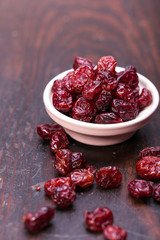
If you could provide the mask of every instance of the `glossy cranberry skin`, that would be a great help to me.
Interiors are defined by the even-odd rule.
[[[54,81],[52,86],[51,91],[54,92],[58,91],[65,90],[65,86],[64,83],[65,83],[63,79],[62,80],[58,79]]]
[[[71,178],[73,185],[74,186],[78,186],[82,188],[86,188],[92,185],[94,181],[94,175],[90,170],[84,169],[76,169],[71,172],[70,172],[68,176]]]
[[[109,209],[105,207],[101,207],[96,209],[91,212],[88,212],[86,209],[84,212],[84,216],[86,223],[86,228],[92,231],[102,231],[107,225],[111,225],[113,222],[113,215],[110,209]]]
[[[140,180],[136,179],[131,181],[128,183],[128,190],[131,195],[136,198],[149,197],[153,196],[152,195],[153,189],[153,183],[145,180]]]
[[[135,68],[131,66],[127,66],[120,76],[117,78],[119,79],[117,79],[119,83],[123,83],[128,85],[133,89],[135,89],[138,85],[138,76],[136,72],[136,69]]]
[[[87,165],[85,168],[93,174],[95,174],[97,170],[94,166],[90,165]]]
[[[37,134],[44,139],[49,140],[51,139],[52,135],[53,135],[58,131],[63,131],[63,128],[58,124],[54,123],[52,124],[43,124],[37,125]]]
[[[142,178],[146,180],[159,179],[160,177],[160,157],[152,156],[146,156],[144,157],[140,160],[137,162],[136,167],[136,171],[138,175]]]
[[[72,95],[68,92],[64,90],[61,90],[54,92],[52,97],[52,101],[55,108],[59,111],[63,113],[66,113],[70,111],[72,107],[73,103]]]
[[[160,202],[160,184],[158,184],[155,188],[153,194],[153,196],[156,201]]]
[[[98,94],[102,91],[102,83],[100,81],[96,80],[95,81],[91,80],[92,81],[89,81],[85,84],[83,89],[82,92],[82,96],[86,99],[90,101],[95,99]]]
[[[150,105],[152,102],[152,95],[150,91],[148,89],[144,88],[143,88],[141,93],[139,97],[138,98],[137,102],[138,104],[138,108],[139,106],[140,110],[142,110],[146,107]]]
[[[62,150],[58,150],[55,156],[54,165],[56,169],[60,174],[65,175],[71,171],[72,169],[71,157],[72,155],[71,151],[68,149],[60,149]]]
[[[97,67],[98,71],[105,71],[109,73],[114,74],[115,72],[115,68],[117,64],[117,63],[116,59],[112,56],[105,56],[101,58],[98,62]]]
[[[98,124],[110,124],[119,123],[123,122],[121,118],[116,115],[115,113],[111,112],[105,112],[107,113],[102,113],[97,115],[94,122]]]
[[[33,232],[37,232],[39,231],[48,225],[53,218],[55,213],[54,208],[48,207],[42,207],[41,209],[36,212],[32,213],[25,214],[23,218],[25,227],[30,231]]]
[[[44,187],[44,189],[47,195],[52,195],[53,191],[56,187],[67,186],[72,187],[72,182],[70,178],[68,177],[57,177],[59,178],[55,178],[48,180],[50,181],[45,182]]]
[[[71,160],[72,170],[81,168],[85,168],[86,166],[87,161],[86,159],[81,152],[73,152],[71,158]]]
[[[112,98],[111,92],[104,89],[103,89],[98,96],[98,97],[95,102],[95,105],[99,112],[104,112],[108,109],[110,102]]]
[[[72,187],[71,187],[64,185],[60,187],[57,187],[54,189],[51,197],[53,202],[54,202],[57,207],[62,208],[66,208],[74,202],[76,197],[76,194]]]
[[[100,72],[98,71],[96,76],[96,80],[98,80],[102,82],[102,89],[104,89],[108,91],[112,91],[117,87],[118,83],[118,82],[115,76],[113,74],[113,77],[110,73],[104,72]]]
[[[81,57],[80,58],[79,56],[75,58],[73,64],[73,69],[75,70],[81,66],[88,66],[92,68],[96,67],[95,66],[95,64],[89,59]]]
[[[50,143],[50,145],[51,151],[55,153],[56,152],[61,149],[66,148],[69,144],[69,142],[67,136],[64,132],[60,131],[57,132],[53,135],[52,136]]]
[[[155,156],[160,157],[160,146],[157,146],[153,147],[147,147],[140,151],[138,155],[138,159],[141,159],[146,156]]]
[[[129,87],[131,86],[121,83],[119,83],[117,87],[114,91],[113,93],[113,97],[116,99],[120,99],[124,100],[128,102],[134,102],[134,98],[135,98],[133,90]]]
[[[103,229],[103,234],[106,240],[126,240],[127,238],[127,232],[125,230],[118,226],[112,225],[108,225],[107,227]]]
[[[66,90],[71,93],[74,93],[74,89],[73,82],[75,78],[75,74],[74,71],[69,72],[64,78],[63,78],[65,89]]]

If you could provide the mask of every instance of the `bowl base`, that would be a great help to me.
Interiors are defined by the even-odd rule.
[[[66,132],[69,136],[78,141],[85,144],[99,146],[105,146],[114,145],[125,141],[132,137],[135,133],[135,131],[133,132],[128,133],[120,135],[112,136],[94,136],[82,134],[78,133],[78,135],[76,132],[66,129],[65,130]]]

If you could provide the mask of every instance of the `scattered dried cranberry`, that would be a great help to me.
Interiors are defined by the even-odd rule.
[[[60,208],[67,208],[70,204],[71,206],[71,203],[75,201],[76,195],[76,194],[72,187],[71,187],[64,185],[63,186],[57,187],[53,190],[52,196],[51,196],[53,201],[56,205],[57,206]]]
[[[137,162],[136,167],[136,171],[139,176],[144,179],[148,180],[160,178],[160,157],[152,156],[146,156],[144,157],[140,160]]]
[[[51,124],[45,124],[37,125],[37,131],[38,135],[44,139],[51,139],[52,135],[56,133],[58,131],[63,131],[63,128],[59,125],[55,123]]]
[[[138,104],[138,108],[139,106],[140,110],[142,110],[146,107],[150,105],[152,102],[152,95],[150,91],[148,89],[144,88],[143,88],[141,93],[139,97],[138,98],[137,102]]]
[[[152,195],[153,189],[153,183],[145,180],[141,180],[135,179],[137,180],[133,180],[128,183],[128,190],[133,197],[137,198],[146,197],[150,197]]]
[[[29,213],[25,215],[24,215],[23,219],[25,227],[30,231],[32,232],[36,232],[39,231],[48,225],[54,216],[55,213],[54,208],[48,207],[43,207],[38,211],[33,213]]]
[[[136,68],[132,66],[127,66],[120,76],[119,76],[117,80],[118,80],[119,83],[124,83],[128,85],[133,89],[135,89],[138,85],[138,76],[136,72]]]
[[[101,58],[98,62],[97,67],[99,71],[105,71],[109,73],[114,74],[115,72],[115,68],[117,64],[117,63],[116,59],[112,56],[105,56]]]
[[[74,186],[78,186],[82,188],[86,188],[92,185],[94,181],[94,174],[90,171],[86,169],[77,169],[73,170],[72,172],[70,172],[68,176],[71,178],[73,185]]]
[[[81,66],[89,66],[93,68],[95,67],[95,64],[89,59],[80,57],[76,57],[74,60],[73,66],[74,70],[75,70]]]
[[[138,159],[141,159],[146,156],[155,156],[160,157],[160,146],[157,146],[153,147],[147,147],[140,151],[138,155]]]
[[[111,92],[104,89],[103,89],[99,95],[96,101],[95,100],[95,105],[98,110],[98,111],[105,112],[108,108],[112,97]]]
[[[96,117],[94,122],[98,124],[110,124],[119,123],[123,122],[121,118],[116,115],[115,113],[111,112],[107,112],[99,114],[96,116]]]
[[[86,209],[84,212],[84,217],[86,221],[86,228],[92,231],[102,231],[107,225],[111,225],[113,222],[113,215],[110,209],[109,209],[105,207],[100,207],[91,212],[88,212]]]
[[[98,94],[102,91],[102,83],[100,81],[96,80],[95,81],[91,80],[92,81],[89,81],[85,84],[83,89],[82,92],[82,96],[86,99],[90,101],[95,99]]]
[[[48,180],[50,181],[45,182],[44,187],[44,189],[47,195],[52,195],[53,191],[56,187],[67,186],[72,187],[72,182],[70,178],[71,177],[57,177],[59,178],[55,178]]]
[[[153,196],[156,201],[160,202],[160,184],[158,184],[155,188],[153,194]]]
[[[127,238],[127,232],[125,230],[118,226],[112,225],[108,225],[107,227],[103,229],[103,233],[106,240],[126,240]]]
[[[104,167],[99,169],[96,173],[96,181],[98,185],[102,187],[107,189],[108,188],[114,188],[120,185],[120,184],[122,180],[122,175],[118,168],[115,166],[107,166],[109,167]]]
[[[70,150],[68,149],[60,149],[62,150],[58,150],[55,156],[54,165],[56,169],[60,174],[65,175],[71,171],[72,169],[72,165],[71,160],[72,154]]]
[[[85,168],[86,166],[86,162],[87,162],[85,158],[81,152],[73,152],[71,158],[71,163],[72,169],[74,169]]]
[[[93,168],[95,167],[91,165],[89,166],[88,164],[85,168],[89,171],[94,174],[96,173],[97,169]]]
[[[61,112],[66,113],[70,111],[72,107],[73,103],[72,95],[68,92],[64,90],[60,90],[55,92],[54,91],[52,98],[53,104],[56,109]]]
[[[52,136],[50,143],[50,145],[51,151],[55,153],[56,152],[60,149],[66,148],[69,144],[69,142],[67,136],[64,132],[60,131],[57,132],[53,135]]]

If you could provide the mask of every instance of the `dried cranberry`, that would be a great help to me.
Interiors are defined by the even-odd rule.
[[[160,184],[158,184],[155,188],[153,194],[153,196],[156,201],[160,202]]]
[[[70,172],[72,168],[71,161],[72,154],[70,150],[68,149],[60,149],[62,150],[58,150],[55,156],[54,165],[56,169],[60,174],[65,175]]]
[[[64,82],[63,78],[62,80],[58,79],[54,81],[52,86],[51,91],[54,92],[58,91],[65,90]]]
[[[113,93],[113,97],[117,99],[121,99],[126,101],[129,102],[134,102],[134,100],[135,96],[133,90],[129,87],[131,86],[121,83],[119,83],[117,87],[114,91]]]
[[[92,185],[94,181],[94,174],[90,171],[86,169],[77,169],[73,170],[72,172],[70,172],[68,176],[71,178],[73,185],[74,186],[78,186],[82,188],[86,188]]]
[[[95,67],[95,64],[89,59],[81,57],[76,57],[74,60],[73,67],[75,71],[78,67],[83,66],[89,66],[93,68]]]
[[[52,135],[56,133],[58,131],[63,131],[63,128],[59,125],[55,123],[51,124],[45,124],[37,125],[37,131],[38,135],[44,139],[51,139]]]
[[[99,169],[96,173],[96,181],[98,185],[102,187],[107,189],[108,188],[114,188],[120,185],[120,184],[122,180],[122,175],[118,168],[115,166],[107,166],[109,167],[104,167]]]
[[[133,180],[128,183],[128,190],[133,197],[137,198],[146,197],[150,197],[152,195],[153,187],[153,183],[145,180],[141,180],[135,179],[137,180]]]
[[[98,111],[105,112],[108,108],[112,97],[111,92],[104,89],[104,90],[101,91],[95,103],[95,105],[98,110]]]
[[[101,58],[98,62],[97,67],[99,71],[105,71],[109,73],[114,74],[115,72],[115,68],[117,64],[117,63],[116,59],[112,56],[105,56]]]
[[[61,91],[57,91],[53,93],[52,99],[54,107],[59,111],[65,113],[69,112],[71,109],[73,104],[72,95],[68,92],[64,90],[59,90]]]
[[[140,151],[138,155],[138,159],[140,159],[146,156],[155,156],[160,157],[160,146],[157,146],[153,147],[147,147]]]
[[[139,79],[138,81],[138,76],[136,72],[136,69],[134,67],[130,66],[129,66],[125,68],[125,72],[124,70],[121,75],[117,78],[119,79],[117,79],[119,83],[123,83],[128,85],[133,89],[135,89],[138,85]]]
[[[67,186],[72,187],[72,182],[70,178],[68,177],[57,177],[59,178],[55,178],[48,180],[50,181],[45,182],[44,187],[44,189],[47,195],[52,195],[53,191],[56,187]]]
[[[72,187],[71,187],[64,185],[63,186],[57,187],[53,190],[52,196],[51,196],[53,201],[57,207],[58,206],[60,208],[66,208],[74,202],[76,197],[76,194]]]
[[[39,211],[32,213],[25,214],[23,218],[25,227],[30,231],[32,232],[36,232],[39,231],[48,225],[54,216],[55,213],[54,208],[48,207],[44,207],[39,210]]]
[[[110,209],[109,209],[105,207],[100,207],[91,212],[88,212],[86,209],[84,212],[84,217],[86,221],[86,228],[92,231],[102,231],[107,225],[111,225],[113,222],[113,215]]]
[[[88,101],[94,100],[98,93],[99,94],[101,92],[102,88],[102,83],[100,81],[96,80],[95,81],[91,80],[92,81],[89,81],[85,84],[83,89],[82,91],[82,95],[85,99],[90,100]]]
[[[109,73],[105,72],[97,72],[96,79],[97,80],[102,82],[102,88],[108,91],[113,91],[117,86],[118,82],[116,78]]]
[[[60,149],[66,148],[69,144],[69,142],[67,136],[64,132],[60,131],[57,132],[53,135],[52,136],[50,143],[50,147],[52,152],[56,152]]]
[[[85,158],[81,152],[73,152],[71,156],[71,161],[72,169],[74,169],[85,168],[86,166],[86,162],[87,162]]]
[[[141,110],[142,110],[146,107],[150,105],[152,101],[152,95],[150,91],[148,89],[144,88],[143,88],[141,93],[137,100],[138,106],[140,109]]]
[[[124,121],[128,121],[134,119],[138,114],[139,110],[136,103],[132,103],[119,99],[113,99],[111,102],[111,107],[112,111],[118,114],[120,118]]]
[[[103,229],[103,233],[106,240],[126,240],[127,238],[127,232],[125,230],[118,226],[112,225],[108,225],[107,227]]]
[[[95,169],[95,167],[91,165],[87,165],[85,168],[89,171],[94,174],[96,173],[97,169]]]
[[[102,113],[97,115],[94,122],[98,124],[110,124],[119,123],[123,122],[121,118],[116,115],[115,113],[111,112],[105,112],[107,113]]]
[[[160,157],[152,156],[146,156],[144,157],[140,160],[137,162],[136,167],[136,171],[139,176],[144,179],[148,180],[160,178]]]
[[[73,83],[75,76],[75,75],[74,71],[72,71],[68,73],[63,79],[65,88],[68,92],[73,93],[74,93],[74,88]]]

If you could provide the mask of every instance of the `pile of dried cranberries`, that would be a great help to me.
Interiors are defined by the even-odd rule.
[[[71,71],[62,79],[56,79],[53,84],[52,89],[53,96],[52,97],[52,101],[55,108],[59,111],[75,119],[86,122],[90,122],[100,124],[106,124],[119,123],[131,120],[135,118],[141,110],[150,105],[152,101],[152,96],[150,91],[144,87],[140,94],[139,80],[136,72],[136,68],[132,66],[127,66],[124,71],[116,72],[117,60],[112,56],[104,56],[98,61],[97,66],[90,60],[82,57],[76,57],[73,64],[73,71]]]

